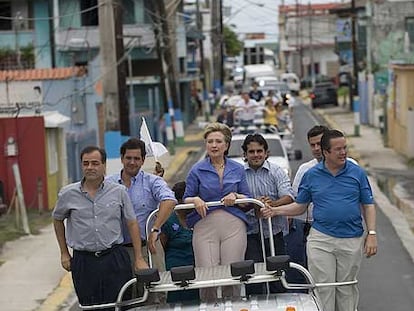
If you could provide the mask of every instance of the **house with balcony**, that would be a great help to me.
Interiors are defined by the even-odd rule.
[[[9,72],[16,69],[19,76],[25,76],[28,70],[35,70],[31,79],[5,79],[0,82],[4,88],[13,84],[23,85],[23,88],[13,87],[11,96],[22,96],[26,89],[33,93],[33,83],[39,84],[39,106],[27,105],[26,115],[40,115],[49,111],[55,111],[71,120],[61,125],[65,132],[68,168],[67,179],[72,182],[80,177],[80,170],[76,160],[81,149],[87,144],[104,144],[105,116],[102,97],[102,70],[100,33],[99,8],[105,3],[97,0],[20,0],[6,1],[0,0],[0,71]],[[160,140],[159,120],[168,110],[164,92],[164,83],[161,78],[162,64],[157,47],[159,44],[153,30],[161,25],[154,22],[151,2],[144,0],[122,0],[122,35],[124,46],[124,57],[121,66],[127,67],[127,87],[129,111],[130,135],[135,136],[139,135],[140,118],[145,115],[153,140]],[[185,125],[194,120],[194,109],[190,100],[191,83],[198,78],[188,73],[186,61],[187,57],[187,40],[182,13],[182,4],[167,12],[171,27],[170,40],[173,44],[177,83],[178,100],[173,107],[180,111]],[[58,79],[54,76],[58,68],[68,68],[77,73]],[[49,76],[39,79],[39,74],[45,69],[49,69]],[[11,103],[6,96],[0,105],[7,106]],[[3,116],[11,111],[8,106],[3,112]],[[115,157],[119,157],[117,145]]]

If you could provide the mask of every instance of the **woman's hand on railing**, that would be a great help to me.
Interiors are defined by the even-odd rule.
[[[231,206],[235,205],[235,202],[237,198],[237,194],[233,192],[231,192],[222,198],[221,202],[223,202],[223,205],[226,206]]]
[[[206,217],[207,213],[208,207],[205,201],[198,197],[195,197],[193,203],[197,212],[202,218]]]

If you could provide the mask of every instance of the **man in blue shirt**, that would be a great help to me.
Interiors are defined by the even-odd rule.
[[[291,204],[274,208],[267,207],[262,209],[262,213],[267,217],[278,215],[299,215],[303,213],[310,202],[314,203],[313,212],[314,221],[308,237],[307,250],[309,270],[317,283],[338,282],[351,281],[356,279],[361,264],[363,247],[367,257],[375,255],[377,251],[376,226],[376,213],[371,188],[365,172],[358,165],[347,159],[347,149],[346,140],[342,132],[335,130],[330,130],[323,134],[321,141],[321,147],[324,159],[315,166],[306,172],[299,187],[298,195],[295,202]],[[319,288],[318,291],[324,310],[347,311],[353,311],[357,309],[359,293],[356,285],[352,286],[328,287]],[[366,225],[367,232],[364,236],[363,218]]]
[[[252,196],[257,199],[267,203],[271,206],[276,206],[288,204],[293,202],[293,192],[288,175],[277,165],[268,161],[268,143],[262,135],[258,134],[248,134],[244,141],[242,147],[247,162],[245,167],[247,182]],[[246,213],[249,225],[247,233],[247,248],[245,258],[255,260],[255,262],[263,262],[263,259],[259,229],[259,221],[255,213],[254,208]],[[272,226],[275,250],[277,255],[286,255],[285,244],[283,236],[288,233],[288,221],[286,216],[276,216],[272,218]],[[248,295],[255,294],[264,294],[264,289],[263,284],[246,285],[246,290]],[[269,230],[267,221],[263,221],[263,228],[265,240],[266,255],[270,257],[269,240]],[[272,282],[270,285],[270,292],[276,292],[283,291],[278,282]]]
[[[109,181],[125,185],[127,188],[140,229],[142,245],[145,253],[147,245],[152,254],[156,254],[156,244],[161,227],[169,217],[177,202],[174,194],[163,178],[149,173],[144,172],[141,168],[144,163],[146,154],[145,143],[137,138],[130,138],[120,147],[121,159],[123,167],[120,173],[106,177]],[[159,207],[159,211],[156,220],[154,221],[149,237],[146,236],[146,222],[151,212]],[[127,232],[124,232],[125,241],[124,244],[130,251],[131,245],[131,240]],[[133,253],[129,251],[130,257]]]

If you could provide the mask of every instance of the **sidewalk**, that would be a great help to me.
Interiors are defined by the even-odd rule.
[[[47,226],[39,235],[24,237],[18,240],[6,244],[0,256],[0,261],[4,262],[0,267],[0,305],[2,310],[11,311],[50,311],[61,310],[73,291],[72,281],[69,273],[65,273],[60,264],[60,256],[52,226]],[[315,111],[328,122],[331,127],[340,129],[349,135],[350,155],[359,161],[361,165],[367,168],[377,204],[390,220],[404,245],[414,261],[414,236],[412,228],[414,228],[414,221],[409,211],[414,215],[414,195],[409,193],[410,184],[398,184],[393,188],[398,206],[404,206],[405,213],[391,203],[378,187],[376,172],[385,168],[408,174],[413,171],[411,183],[414,183],[414,174],[413,169],[408,169],[403,158],[390,149],[383,146],[379,130],[364,125],[360,127],[360,137],[352,137],[353,131],[353,114],[340,107],[320,109]],[[163,164],[166,169],[166,180],[172,180],[181,166],[186,163],[189,153],[202,151],[202,131],[198,125],[199,119],[186,129],[185,142],[182,146],[176,147],[174,156],[169,156]],[[380,233],[381,228],[377,228]]]

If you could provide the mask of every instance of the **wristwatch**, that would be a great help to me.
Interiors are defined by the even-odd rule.
[[[369,230],[368,233],[368,235],[376,235],[377,234],[375,230]]]
[[[160,233],[160,229],[154,227],[151,229],[151,233],[156,232],[156,233]]]

